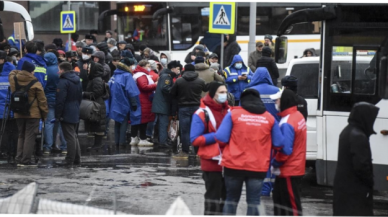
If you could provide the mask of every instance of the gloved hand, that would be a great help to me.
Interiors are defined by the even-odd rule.
[[[55,118],[53,119],[52,120],[51,118],[50,123],[54,123],[58,120]]]
[[[274,176],[279,176],[281,173],[280,169],[275,167],[271,166],[271,174],[276,175]]]
[[[137,105],[133,105],[135,106],[131,106],[131,110],[134,111],[138,110],[137,109]]]

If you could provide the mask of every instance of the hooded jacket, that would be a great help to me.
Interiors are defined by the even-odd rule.
[[[261,58],[262,56],[262,51],[257,51],[259,50],[255,49],[256,50],[249,54],[248,62],[248,65],[252,71],[256,71],[256,66],[257,60]]]
[[[275,106],[275,101],[270,98],[270,95],[277,94],[275,93],[279,92],[279,88],[273,86],[272,80],[269,74],[267,69],[264,67],[258,67],[252,78],[251,83],[245,88],[250,89],[254,89],[258,91],[261,95],[261,98],[268,112],[272,114],[278,122],[281,118],[277,115],[278,111]]]
[[[236,36],[235,34],[231,34],[230,36],[229,34],[229,38],[227,46],[225,48],[224,53],[223,66],[228,66],[232,65],[233,60],[235,55],[238,55],[241,50],[240,46],[239,45],[236,41]]]
[[[199,77],[200,78],[205,81],[205,84],[207,84],[215,80],[216,81],[224,81],[224,79],[214,70],[210,68],[207,64],[203,63],[198,63],[196,64],[195,65],[195,71],[198,73]],[[203,92],[201,96],[204,97],[207,93],[208,92]]]
[[[88,71],[83,68],[83,66],[85,63],[88,64],[92,62],[93,62],[92,57],[89,58],[91,59],[86,60],[86,61],[82,59],[82,55],[77,62],[78,68],[79,66],[80,71],[79,75],[81,80],[83,91],[86,91],[87,86],[89,81],[88,78]]]
[[[361,102],[354,105],[349,116],[348,125],[344,128],[339,137],[338,158],[333,187],[333,209],[334,215],[348,215],[373,216],[373,194],[374,178],[373,171],[372,156],[369,139],[371,135],[375,133],[373,126],[379,111],[379,108],[369,103]]]
[[[11,71],[15,70],[15,66],[10,62],[5,62],[3,66],[3,68],[0,74],[0,119],[3,119],[4,111],[6,102],[10,102],[10,98],[7,99],[8,89],[8,88],[10,85],[9,80],[8,78]],[[12,118],[13,117],[13,113],[11,112],[10,114]],[[11,93],[8,94],[11,95]]]
[[[188,53],[185,58],[185,63],[189,64],[193,62],[192,58],[191,60],[191,55],[195,55],[196,54],[196,50],[198,50],[202,52],[204,52],[204,48],[203,45],[196,45],[191,52]]]
[[[136,82],[138,88],[140,92],[139,99],[139,101],[141,109],[141,124],[145,123],[152,122],[155,120],[155,114],[151,112],[152,108],[152,103],[151,98],[154,94],[155,88],[156,90],[156,85],[152,80],[150,76],[148,71],[142,67],[138,65],[134,71],[134,75],[133,76]]]
[[[178,102],[179,107],[192,106],[199,106],[202,92],[203,91],[205,87],[205,83],[199,76],[197,72],[189,71],[185,71],[182,77],[177,79],[170,91],[170,93]]]
[[[240,96],[247,86],[251,81],[253,74],[251,70],[247,67],[243,61],[242,57],[239,55],[234,55],[233,60],[229,66],[224,69],[224,74],[226,79],[225,81],[228,85],[228,92],[232,93],[234,95],[235,99],[236,100],[240,100]],[[241,69],[236,69],[234,63],[241,61],[243,65]],[[243,73],[247,73],[247,78],[244,80],[240,80],[237,78],[243,74]]]
[[[133,45],[129,43],[130,44],[127,44],[125,49],[130,49],[130,50],[134,56],[134,57],[137,61],[138,62],[139,62],[143,59],[140,55],[135,53],[135,50]]]
[[[42,86],[40,82],[37,82],[33,85],[32,85],[28,92],[28,99],[29,103],[33,102],[30,108],[30,114],[29,116],[16,113],[14,115],[16,119],[21,118],[47,118],[48,109],[46,97]],[[15,91],[15,85],[14,76],[16,76],[19,85],[25,86],[29,84],[32,80],[37,80],[37,78],[29,72],[22,70],[23,71],[16,70],[12,70],[8,77],[11,89],[11,93]]]
[[[283,144],[283,136],[280,130],[278,123],[271,114],[266,111],[264,104],[261,100],[259,91],[248,89],[241,96],[241,106],[233,107],[232,111],[227,114],[222,122],[215,135],[216,140],[221,146],[226,146],[223,152],[222,161],[221,165],[225,167],[225,175],[230,176],[241,175],[259,178],[264,178],[270,165],[270,160],[271,148],[281,148]]]
[[[229,110],[228,101],[221,104],[216,102],[207,93],[206,96],[201,99],[201,104],[199,109],[194,113],[191,125],[190,139],[193,146],[199,147],[197,155],[201,158],[201,170],[209,172],[222,172],[222,167],[218,164],[218,160],[212,159],[213,158],[220,155],[222,152],[223,148],[221,149],[219,145],[215,140],[214,136],[222,121],[225,116]],[[206,122],[204,110],[206,110],[210,121]]]
[[[161,52],[159,58],[160,56],[160,63],[162,64],[163,68],[168,68],[167,64],[170,62],[171,62],[171,57],[169,53],[167,52]],[[161,60],[162,60],[161,56],[164,55],[167,57],[167,61],[166,64],[163,64]]]
[[[277,83],[277,79],[279,78],[279,73],[278,68],[274,60],[270,57],[272,52],[271,48],[267,46],[266,45],[263,49],[261,58],[257,60],[256,64],[256,68],[262,67],[266,67],[271,77],[272,81],[272,82],[276,87]]]
[[[293,91],[288,89],[285,89],[282,94],[280,100],[280,108],[281,112],[279,114],[282,118],[279,124],[284,137],[283,148],[277,152],[273,160],[272,166],[279,167],[281,174],[278,176],[283,178],[293,176],[302,176],[305,174],[306,152],[307,127],[305,120],[303,116],[297,109],[297,98]]]
[[[47,81],[47,77],[46,70],[47,66],[42,56],[36,54],[28,53],[25,56],[18,61],[18,64],[16,68],[18,70],[22,70],[22,68],[24,61],[27,61],[35,65],[35,71],[34,75],[42,85],[43,88],[45,88]]]
[[[108,64],[106,64],[105,60],[105,56],[104,52],[100,51],[95,52],[92,56],[92,57],[96,57],[100,59],[99,60],[98,63],[102,65],[104,69],[104,74],[103,72],[102,79],[107,83],[109,81],[111,73],[111,70]]]
[[[47,82],[46,86],[44,90],[47,100],[48,103],[55,103],[55,98],[57,90],[57,85],[59,81],[58,68],[58,62],[57,58],[54,53],[49,52],[44,55],[44,58],[47,64]]]
[[[131,111],[131,106],[137,106],[136,99],[139,96],[140,92],[133,78],[128,66],[122,63],[118,63],[118,68],[114,71],[114,75],[109,79],[110,95],[109,102],[110,108],[109,117],[117,122],[121,123],[128,118],[125,117],[130,114],[130,120],[133,120],[133,118],[136,118],[135,113],[138,112],[138,119],[141,115],[140,107],[139,105],[138,111]]]
[[[176,74],[169,69],[165,69],[161,71],[161,72],[158,84],[157,85],[154,98],[152,104],[152,112],[157,114],[161,114],[175,116],[176,114],[176,100],[173,100],[171,94],[170,96],[170,91],[174,83],[173,79],[176,77]]]
[[[64,73],[60,76],[57,88],[56,95],[55,114],[55,118],[62,121],[66,123],[76,124],[79,123],[80,104],[82,100],[82,87],[79,76],[74,71],[70,71]]]
[[[304,49],[303,56],[303,57],[307,57],[307,53],[309,50],[312,54],[312,58],[313,56],[317,56],[316,53],[316,52],[314,48],[309,48],[305,50]]]
[[[92,123],[88,122],[89,126],[91,126],[90,131],[91,132],[105,132],[106,116],[106,108],[105,103],[102,97],[105,95],[105,83],[102,79],[102,77],[104,73],[104,69],[102,65],[98,63],[91,62],[90,71],[89,75],[88,76],[88,83],[86,89],[86,90],[83,95],[84,100],[85,99],[89,99],[96,102],[100,104],[101,108],[100,113],[100,119],[98,123]]]

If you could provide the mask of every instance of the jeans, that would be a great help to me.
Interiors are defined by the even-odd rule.
[[[160,114],[156,114],[157,118],[155,119],[158,121],[159,129],[159,144],[167,144],[168,135],[168,131],[169,117],[168,115]]]
[[[53,123],[51,123],[51,120],[55,118],[55,102],[49,102],[48,105],[48,112],[47,117],[45,123],[45,132],[44,138],[45,136],[44,148],[50,150],[52,149],[52,145],[54,144],[54,138],[55,140],[57,133],[55,132],[59,132],[61,141],[61,144],[60,149],[62,150],[66,150],[67,148],[67,144],[65,139],[64,138],[62,130],[59,122]]]
[[[236,215],[236,211],[239,200],[240,200],[243,184],[245,181],[246,189],[246,198],[248,206],[247,215],[259,215],[258,207],[260,203],[260,195],[263,182],[263,179],[246,177],[239,177],[225,176],[225,180],[226,190],[227,191],[225,204],[223,210],[223,215]]]
[[[190,141],[190,136],[191,122],[193,114],[194,114],[199,107],[200,106],[190,106],[186,107],[179,107],[179,126],[181,134],[182,150],[184,152],[189,153],[189,149],[191,144]]]
[[[126,142],[126,134],[128,122],[128,116],[127,116],[122,123],[118,122],[115,121],[115,127],[114,131],[115,135],[115,144],[118,145],[124,145]]]
[[[149,122],[147,125],[146,136],[149,137],[153,137],[153,134],[154,128],[156,124],[157,119],[155,118],[156,119],[152,122]]]

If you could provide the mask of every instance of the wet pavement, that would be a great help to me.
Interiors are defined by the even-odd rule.
[[[54,154],[41,158],[38,168],[19,168],[9,165],[4,161],[0,161],[0,197],[9,197],[30,183],[35,181],[38,185],[38,197],[52,200],[113,210],[114,206],[114,199],[116,199],[116,211],[132,214],[165,214],[169,207],[179,195],[183,199],[193,214],[202,216],[204,212],[204,196],[205,189],[199,162],[195,156],[185,160],[177,160],[171,157],[171,151],[149,147],[127,147],[118,153],[113,143],[113,134],[110,135],[111,140],[104,140],[105,147],[98,151],[87,152],[87,148],[93,144],[93,138],[88,137],[81,131],[80,138],[82,157],[82,165],[73,169],[56,167],[54,162],[64,159],[64,155]],[[303,215],[332,215],[332,188],[316,185],[314,172],[309,167],[301,184]],[[388,192],[375,192],[375,215],[388,215]],[[264,204],[267,215],[273,215],[273,205],[271,197],[262,197],[262,203]],[[245,193],[244,188],[238,208],[237,215],[245,215],[246,210]]]

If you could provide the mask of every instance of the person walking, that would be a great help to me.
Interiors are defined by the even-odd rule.
[[[247,215],[259,215],[258,205],[260,204],[260,195],[263,182],[270,164],[270,153],[272,148],[280,148],[283,144],[283,135],[276,120],[266,109],[258,91],[253,89],[248,89],[241,94],[241,106],[234,107],[232,111],[227,114],[222,122],[215,135],[215,138],[219,143],[221,147],[225,147],[222,156],[221,164],[224,168],[224,172],[226,188],[226,199],[223,211],[223,215],[236,215],[236,209],[239,202],[244,181],[246,186],[246,195],[248,207],[247,210]]]
[[[224,179],[222,173],[222,167],[218,164],[223,150],[215,140],[214,137],[216,131],[220,126],[223,119],[228,112],[229,108],[227,100],[227,89],[225,83],[217,81],[213,81],[208,84],[209,93],[201,100],[201,104],[199,109],[194,113],[191,125],[190,139],[193,146],[198,147],[198,156],[200,157],[201,163],[202,177],[205,182],[206,191],[204,196],[205,198],[205,215],[221,215],[226,197],[226,191]]]
[[[233,94],[233,95],[235,99],[235,105],[237,106],[239,105],[240,97],[241,93],[245,90],[246,86],[251,82],[251,79],[253,75],[252,71],[245,65],[241,56],[236,54],[233,58],[233,60],[229,66],[224,69],[224,73],[226,80],[225,80],[228,85],[228,91]]]
[[[82,99],[82,85],[79,78],[76,73],[72,68],[71,64],[67,62],[63,62],[58,66],[60,77],[58,84],[56,93],[55,110],[55,121],[60,121],[60,122],[65,139],[67,143],[67,148],[68,150],[64,161],[58,162],[56,163],[61,166],[65,166],[70,168],[76,165],[81,165],[81,151],[80,146],[76,132],[77,126],[79,122],[79,114],[80,106]]]
[[[152,112],[155,113],[158,125],[159,133],[159,146],[165,148],[170,148],[170,146],[167,142],[168,138],[168,134],[169,116],[176,116],[177,111],[176,106],[173,102],[172,96],[170,95],[170,91],[174,83],[173,79],[177,76],[179,72],[180,62],[174,60],[167,64],[168,68],[161,71],[159,81],[157,85],[154,98],[152,104]]]
[[[306,150],[307,128],[305,120],[302,114],[297,109],[297,99],[292,90],[286,89],[271,96],[271,99],[276,100],[276,106],[280,112],[279,115],[281,116],[280,127],[284,137],[283,147],[277,152],[272,162],[273,172],[276,176],[273,192],[274,212],[275,215],[281,215],[294,216],[303,215],[299,188],[301,180],[305,173],[306,155]]]
[[[273,85],[276,86],[277,86],[278,81],[277,80],[279,77],[279,73],[278,68],[273,58],[271,58],[271,54],[272,52],[270,47],[266,46],[263,49],[261,58],[257,60],[256,64],[256,68],[262,67],[266,67],[271,77]]]
[[[185,71],[183,73],[182,77],[177,79],[170,91],[170,95],[177,100],[179,109],[179,115],[180,133],[182,145],[182,151],[178,154],[173,157],[177,158],[188,158],[188,156],[191,144],[190,141],[190,130],[192,118],[193,114],[196,112],[200,105],[200,101],[202,92],[205,88],[205,81],[199,78],[199,76],[192,64],[188,64],[184,66]]]
[[[138,110],[136,98],[139,96],[140,92],[132,76],[132,67],[135,66],[135,59],[123,58],[116,66],[117,68],[114,73],[109,82],[110,93],[109,104],[110,110],[109,117],[115,121],[115,127],[114,129],[116,150],[126,147],[126,133],[128,122],[132,113]]]
[[[140,92],[139,98],[141,110],[141,118],[140,122],[131,123],[131,146],[137,146],[135,145],[144,146],[153,146],[153,143],[147,141],[146,133],[147,127],[147,123],[155,121],[155,114],[151,112],[152,108],[152,100],[157,84],[152,79],[149,75],[150,70],[150,65],[147,60],[141,60],[138,64],[134,71],[133,77],[135,81]],[[139,134],[140,140],[138,137]]]
[[[47,117],[48,109],[47,102],[42,85],[34,75],[35,65],[27,61],[24,61],[21,70],[13,70],[9,75],[9,80],[12,94],[18,89],[18,86],[27,86],[28,84],[32,85],[28,91],[28,100],[30,107],[26,113],[21,113],[15,112],[14,114],[18,127],[19,136],[18,137],[18,141],[17,154],[15,159],[18,166],[37,166],[36,163],[31,161],[31,157],[35,149],[35,142],[37,130],[39,129],[39,123],[40,119],[44,119]]]
[[[83,99],[88,99],[97,102],[100,106],[100,117],[98,122],[85,121],[85,129],[90,133],[95,135],[94,145],[90,149],[98,149],[102,147],[102,140],[105,133],[106,127],[106,108],[103,96],[105,96],[105,82],[101,79],[104,73],[104,69],[102,65],[93,61],[88,64],[87,68],[88,76],[88,82],[85,93],[83,91]]]
[[[379,111],[378,107],[372,104],[364,102],[359,102],[354,105],[350,113],[348,120],[348,125],[344,128],[339,137],[338,159],[333,186],[333,216],[370,216],[374,215],[373,210],[374,175],[371,149],[369,139],[372,134],[376,134],[373,128],[375,121]]]

